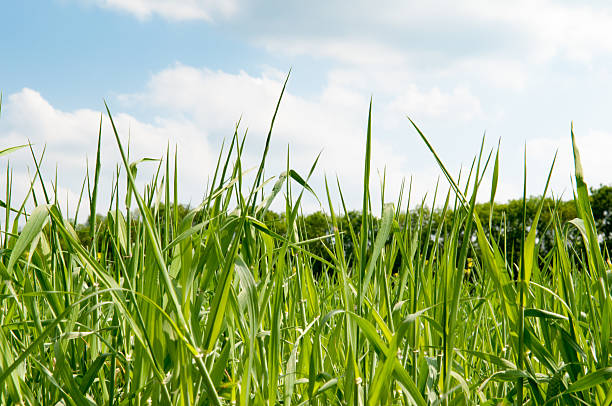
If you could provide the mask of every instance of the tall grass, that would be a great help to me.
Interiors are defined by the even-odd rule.
[[[90,244],[82,243],[75,232],[76,222],[68,220],[57,202],[56,187],[40,175],[41,160],[32,152],[36,174],[25,201],[13,201],[11,166],[6,166],[6,195],[0,203],[4,216],[0,270],[0,404],[56,405],[235,404],[460,405],[465,404],[612,405],[612,271],[600,248],[573,133],[576,180],[575,200],[580,217],[562,224],[554,209],[540,205],[530,230],[525,229],[519,263],[511,263],[504,255],[504,240],[490,238],[491,218],[481,220],[475,212],[476,197],[486,172],[493,171],[492,204],[496,193],[499,155],[485,152],[484,142],[469,171],[456,178],[445,167],[427,138],[414,126],[452,187],[442,195],[443,220],[434,228],[421,204],[411,208],[410,190],[403,190],[395,202],[386,201],[384,191],[380,218],[373,215],[370,190],[371,105],[365,143],[362,220],[360,229],[341,229],[338,216],[349,213],[343,199],[338,207],[331,199],[332,184],[319,194],[330,216],[329,235],[309,240],[299,216],[303,194],[315,193],[308,184],[317,164],[301,176],[288,165],[265,195],[264,169],[272,134],[272,122],[254,183],[247,185],[242,162],[244,139],[236,129],[225,153],[221,153],[205,199],[184,216],[179,216],[177,158],[168,151],[152,183],[140,191],[135,182],[137,162],[131,162],[108,111],[127,183],[122,191],[117,172],[105,223],[90,222]],[[100,175],[101,124],[95,168],[84,180],[84,200],[92,220],[96,216]],[[552,211],[555,247],[549,252],[539,252],[536,224],[542,210]],[[273,201],[284,198],[286,235],[278,235],[262,220]],[[575,227],[583,236],[585,249],[575,256],[566,236]],[[318,257],[308,247],[322,240],[331,260]],[[408,210],[419,210],[418,222],[401,221]],[[325,271],[316,277],[312,270],[314,260],[323,261]],[[352,238],[351,252],[345,252],[343,236]],[[0,157],[20,148],[0,150]]]

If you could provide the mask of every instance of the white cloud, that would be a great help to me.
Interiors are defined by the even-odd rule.
[[[496,89],[509,90],[519,92],[525,90],[528,83],[529,74],[533,67],[529,68],[525,62],[501,56],[485,56],[487,57],[466,58],[455,62],[443,69],[439,73],[441,77],[466,77],[472,82],[478,83],[482,81]]]
[[[497,189],[497,201],[503,201],[522,198],[523,188],[524,154],[526,149],[527,183],[527,196],[537,196],[542,194],[554,158],[555,160],[547,196],[553,195],[564,200],[571,200],[573,196],[572,187],[575,187],[575,178],[574,161],[571,138],[568,129],[567,134],[561,137],[536,137],[527,140],[526,144],[514,148],[504,145],[504,139],[501,144],[499,183]],[[597,187],[601,184],[609,184],[612,171],[612,162],[609,158],[609,152],[612,148],[612,134],[604,131],[589,129],[583,132],[575,129],[576,139],[580,154],[584,173],[585,181],[589,187]],[[490,176],[482,187],[484,199],[489,191]]]
[[[399,65],[407,61],[425,57],[436,60],[443,65],[449,63],[449,58],[456,61],[492,57],[503,60],[514,59],[516,63],[541,63],[557,56],[589,64],[597,56],[607,55],[612,49],[612,10],[605,4],[599,7],[594,3],[571,3],[550,0],[505,2],[481,0],[465,0],[460,2],[445,0],[423,2],[411,1],[387,1],[382,7],[367,1],[353,1],[349,7],[342,1],[319,3],[285,2],[282,9],[267,3],[241,3],[237,0],[77,0],[106,8],[127,12],[143,20],[155,15],[172,20],[212,20],[236,17],[240,10],[242,18],[232,20],[233,27],[274,54],[280,51],[288,55],[307,55],[317,58],[327,58],[344,63],[363,66],[379,63]]]
[[[31,141],[38,156],[46,148],[43,164],[43,176],[47,182],[54,181],[55,171],[57,167],[59,189],[58,195],[63,207],[69,206],[74,211],[86,170],[86,158],[89,157],[89,167],[93,169],[99,125],[100,113],[89,109],[81,109],[69,112],[62,111],[54,107],[37,92],[27,88],[6,98],[0,125],[0,137],[6,146],[21,145]],[[207,134],[189,121],[161,118],[157,118],[151,123],[143,122],[127,114],[117,113],[114,117],[120,135],[125,145],[129,139],[132,161],[145,157],[158,159],[164,155],[168,143],[172,150],[177,144],[180,158],[178,164],[182,201],[198,202],[204,192],[206,178],[217,161],[210,152]],[[110,188],[113,175],[121,161],[109,121],[105,116],[103,122],[101,196],[110,196]],[[15,174],[15,198],[19,199],[24,197],[35,168],[28,150],[20,150],[7,157]],[[141,186],[150,181],[152,173],[157,167],[157,163],[142,163],[137,180]],[[99,210],[104,211],[109,202],[103,199]],[[69,202],[63,201],[67,194]]]
[[[145,19],[149,18],[153,15],[157,15],[170,20],[200,20],[211,21],[217,17],[226,18],[235,14],[239,8],[236,0],[85,0],[100,7],[118,10],[130,13],[140,19]]]
[[[363,159],[369,90],[344,75],[331,75],[321,92],[309,98],[301,97],[291,91],[291,81],[282,101],[273,134],[269,174],[276,174],[284,170],[286,146],[290,146],[293,164],[303,172],[307,171],[317,154],[322,150],[323,154],[319,164],[318,186],[322,186],[322,173],[339,176],[351,203],[358,203],[362,183]],[[122,96],[126,106],[136,104],[191,121],[209,133],[229,135],[230,125],[242,116],[242,126],[249,129],[248,150],[256,152],[247,157],[253,166],[257,162],[283,82],[282,75],[273,69],[260,76],[253,76],[245,72],[235,74],[177,65],[153,75],[144,93]],[[415,162],[422,163],[426,155],[422,154],[415,159],[413,150],[415,142],[422,148],[417,138],[399,137],[398,131],[410,130],[405,114],[422,117],[470,120],[482,114],[479,100],[465,87],[459,86],[446,92],[439,88],[421,89],[411,83],[403,83],[394,88],[400,95],[394,98],[392,91],[375,94],[373,132],[373,168],[387,169],[387,179],[390,190],[397,190],[402,178],[419,172],[419,179],[415,184],[418,194],[430,187],[439,172],[430,170],[432,161],[426,166],[414,167]],[[373,185],[378,183],[373,175]]]
[[[468,120],[473,118],[482,114],[480,102],[466,87],[456,87],[451,93],[444,93],[437,88],[433,88],[427,92],[423,92],[418,89],[416,85],[409,85],[404,92],[396,97],[390,104],[390,108],[399,115],[408,113],[411,114],[419,114],[436,117],[447,116],[454,116],[459,118]]]
[[[523,32],[525,44],[531,51],[531,56],[537,60],[545,60],[559,55],[575,61],[589,62],[594,56],[604,54],[612,50],[612,14],[610,9],[595,6],[587,3],[573,4],[551,1],[534,1],[524,0],[510,3],[479,0],[465,3],[468,18],[472,16],[486,21],[503,22],[515,27],[517,33]]]
[[[283,82],[283,74],[269,67],[259,77],[243,72],[233,73],[176,65],[152,76],[146,88],[140,93],[122,95],[113,107],[122,139],[126,140],[129,132],[133,160],[145,157],[162,157],[167,145],[178,145],[181,201],[198,202],[216,161],[217,150],[222,137],[231,138],[234,123],[242,116],[241,128],[248,131],[244,168],[252,167],[257,164]],[[327,175],[334,191],[337,174],[350,208],[359,207],[362,184],[364,146],[369,98],[366,86],[352,86],[360,76],[330,75],[324,89],[308,98],[296,95],[289,86],[284,96],[275,125],[266,176],[276,175],[285,169],[287,145],[290,149],[292,168],[305,175],[317,154],[324,150],[312,183],[320,198],[324,198],[323,174]],[[439,174],[431,156],[404,117],[409,113],[425,132],[449,169],[456,174],[460,165],[467,166],[478,145],[476,138],[466,136],[465,126],[452,138],[442,138],[435,132],[429,132],[430,123],[447,122],[452,123],[471,122],[483,115],[479,99],[466,87],[457,86],[449,91],[401,83],[395,94],[389,90],[382,99],[375,97],[373,117],[372,176],[373,199],[377,205],[378,171],[387,173],[387,200],[395,200],[402,178],[413,177],[413,201],[419,200],[428,191],[430,197]],[[75,202],[85,171],[85,154],[93,161],[100,113],[86,109],[65,112],[56,108],[34,90],[25,89],[5,99],[0,130],[4,145],[16,145],[31,140],[39,153],[46,144],[46,179],[51,178],[58,162],[60,183],[65,189],[59,192]],[[553,181],[553,190],[569,199],[572,164],[569,138],[540,138],[528,141],[529,194],[540,194],[555,147],[560,151]],[[587,181],[592,186],[605,181],[612,170],[606,151],[612,150],[612,135],[590,130],[585,136],[578,135]],[[502,141],[500,186],[498,196],[501,200],[520,196],[522,151],[507,148]],[[103,184],[110,185],[113,171],[120,158],[106,118],[103,129]],[[22,188],[27,187],[27,171],[23,162],[28,161],[28,153],[21,151],[10,157]],[[144,112],[152,118],[145,120],[122,112],[135,109]],[[311,198],[304,209],[308,211],[319,208]],[[149,178],[146,170],[138,173],[141,184]],[[156,164],[147,164],[151,170]],[[442,181],[441,190],[447,188]]]
[[[335,1],[306,10],[293,3],[272,21],[262,12],[246,31],[253,43],[273,54],[289,57],[306,56],[317,60],[322,59],[333,63],[332,69],[351,70],[366,72],[378,82],[386,82],[387,88],[399,83],[397,79],[409,77],[411,82],[436,86],[443,81],[454,82],[452,87],[467,81],[474,85],[482,84],[496,89],[521,91],[559,59],[589,70],[596,66],[595,61],[599,58],[608,58],[612,49],[612,9],[585,3],[579,4],[546,0],[537,1],[495,2],[483,0],[449,1],[451,0],[424,2],[387,2],[384,7],[374,6],[371,2],[357,1],[347,7]],[[378,87],[371,83],[370,91],[378,92]],[[317,16],[305,22],[308,16]]]
[[[545,60],[555,56],[561,56],[573,60],[587,62],[597,55],[605,54],[612,49],[612,11],[608,6],[599,7],[594,3],[571,3],[560,1],[542,0],[538,1],[522,0],[511,2],[493,2],[485,0],[469,0],[457,3],[449,1],[422,3],[417,8],[422,7],[421,13],[413,13],[419,18],[439,20],[451,19],[457,22],[463,21],[474,24],[497,24],[497,29],[507,28],[522,49],[527,50],[529,54],[522,56],[540,60]],[[494,25],[488,25],[493,36],[498,34]],[[397,13],[391,13],[388,17],[401,16]],[[397,24],[403,22],[396,17]],[[447,14],[440,11],[446,8]]]
[[[260,38],[255,42],[271,53],[282,52],[287,55],[295,56],[308,55],[317,58],[329,58],[349,65],[370,66],[389,65],[393,66],[404,65],[409,61],[409,52],[376,41],[351,38],[341,38],[310,36],[301,38],[289,35],[281,37],[277,36]]]
[[[169,141],[171,147],[177,143],[179,152],[179,171],[182,201],[198,202],[216,160],[216,151],[222,137],[231,138],[234,123],[242,116],[242,130],[248,128],[244,167],[252,167],[258,163],[265,138],[283,82],[278,70],[268,69],[260,77],[241,72],[236,74],[178,65],[153,75],[146,89],[141,93],[121,96],[114,117],[124,142],[130,134],[131,159],[162,156]],[[341,83],[330,82],[321,93],[311,98],[299,97],[289,90],[285,93],[276,122],[267,167],[267,176],[276,175],[285,169],[287,145],[290,149],[292,167],[305,176],[317,155],[323,151],[313,183],[320,197],[324,200],[323,175],[327,175],[332,183],[333,193],[336,175],[340,179],[349,207],[358,207],[362,188],[363,161],[369,94],[362,91],[355,91]],[[6,98],[0,125],[0,134],[7,145],[21,144],[30,139],[38,152],[46,144],[45,179],[51,179],[57,162],[60,185],[71,191],[68,196],[74,204],[85,174],[85,157],[89,156],[90,169],[93,164],[100,113],[89,109],[65,111],[56,108],[34,90],[25,89]],[[379,102],[374,108],[372,155],[372,187],[375,192],[379,183],[376,173],[386,168],[388,193],[394,199],[402,179],[418,173],[418,179],[413,183],[416,196],[428,190],[438,174],[427,167],[414,167],[415,159],[405,152],[411,148],[411,143],[390,139],[380,117],[403,114],[396,111],[393,103]],[[467,98],[461,89],[447,94],[438,89],[422,92],[411,86],[411,90],[419,100],[413,105],[425,114],[451,114],[452,104]],[[103,184],[109,187],[113,172],[120,160],[109,123],[105,117],[103,127]],[[26,173],[27,154],[22,151],[11,158],[16,173],[23,177]],[[146,121],[121,112],[137,107],[152,114],[152,119]],[[311,198],[305,210],[317,210],[316,202]],[[150,179],[145,171],[138,174],[141,184]],[[403,101],[411,100],[409,92],[403,96]],[[145,164],[154,169],[156,164]]]
[[[527,153],[530,160],[528,170],[534,176],[544,178],[543,174],[548,173],[554,152],[558,151],[555,167],[551,181],[553,190],[558,194],[563,193],[565,198],[571,198],[571,190],[569,186],[569,179],[574,173],[574,161],[570,136],[559,138],[551,138],[545,137],[529,140],[527,144]],[[590,186],[597,187],[601,184],[609,184],[612,171],[612,161],[609,156],[612,150],[612,133],[591,129],[587,130],[585,135],[581,135],[581,131],[575,128],[576,141],[581,157],[585,182]],[[543,187],[545,179],[539,179]]]

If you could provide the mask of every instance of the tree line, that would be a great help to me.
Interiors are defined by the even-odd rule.
[[[491,238],[504,250],[507,259],[518,263],[523,235],[523,199],[514,199],[504,203],[495,203],[492,211],[489,203],[476,204],[475,211],[486,226]],[[579,252],[578,248],[584,245],[577,227],[569,227],[569,222],[578,217],[574,200],[563,201],[546,198],[537,228],[537,238],[540,255],[545,256],[554,247],[554,237],[552,223],[554,214],[562,224],[566,224],[568,243],[573,246],[572,251]],[[410,227],[416,232],[420,233],[419,241],[429,241],[431,250],[436,243],[441,247],[444,243],[444,233],[437,237],[436,232],[440,223],[452,224],[453,210],[433,209],[418,207],[400,215],[399,227]],[[311,214],[302,216],[298,222],[303,240],[316,240],[309,244],[309,250],[314,254],[326,260],[331,260],[328,249],[333,249],[331,245],[333,232],[329,215],[318,211]],[[593,214],[603,252],[607,252],[607,247],[612,247],[612,186],[602,185],[597,188],[591,188],[590,197]],[[350,255],[353,251],[353,237],[350,232],[351,228],[357,236],[361,228],[362,216],[360,211],[350,211],[336,218],[342,234],[342,242],[350,264]],[[286,235],[286,224],[283,213],[267,212],[264,221],[279,235]],[[526,232],[529,231],[542,197],[534,196],[526,199],[525,204]],[[315,260],[312,266],[316,274],[324,269],[323,262]],[[474,243],[474,250],[478,251],[475,235],[471,235],[471,239]],[[376,228],[376,219],[372,222]],[[396,262],[401,261],[401,255]]]
[[[489,203],[476,204],[475,211],[486,226],[491,238],[503,249],[508,259],[518,263],[523,235],[523,199],[516,199],[503,203],[495,203],[492,211]],[[578,252],[583,243],[577,227],[569,227],[569,222],[578,217],[574,200],[563,201],[546,198],[537,228],[538,248],[541,256],[545,256],[554,246],[554,239],[552,223],[554,214],[562,224],[568,224],[567,235],[568,241]],[[450,209],[419,207],[402,213],[399,217],[398,227],[409,227],[420,235],[419,241],[429,241],[431,250],[437,243],[440,247],[444,242],[444,233],[436,234],[438,227],[442,222],[450,225],[454,210]],[[317,257],[330,262],[329,250],[333,250],[333,236],[332,221],[328,214],[318,211],[307,215],[300,216],[297,222],[298,231],[302,241],[314,240],[306,244],[308,250]],[[612,246],[612,186],[603,185],[590,189],[590,200],[600,242],[603,252],[607,253],[607,249]],[[361,211],[349,211],[336,217],[347,261],[350,265],[353,249],[353,242],[355,237],[359,240],[362,218]],[[281,236],[287,235],[285,214],[267,210],[261,220],[275,233]],[[529,230],[542,197],[533,196],[526,199],[525,206],[526,230]],[[76,230],[79,237],[85,245],[91,245],[90,218],[86,223],[78,226]],[[98,215],[96,221],[97,228],[106,229],[109,221],[113,222],[113,216],[111,212],[108,216]],[[324,262],[313,257],[312,270],[317,274],[325,270]],[[179,218],[183,218],[191,209],[184,205],[178,205]],[[378,218],[370,218],[374,234],[378,223]],[[473,250],[478,251],[475,236],[470,236],[474,244]],[[140,220],[135,213],[130,220],[136,223]],[[160,215],[157,220],[162,224],[164,220]],[[157,212],[164,213],[163,206]],[[104,244],[103,238],[97,243]],[[400,255],[396,261],[402,261]]]

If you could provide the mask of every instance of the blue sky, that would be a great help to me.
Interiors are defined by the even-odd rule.
[[[229,136],[241,115],[244,129],[248,128],[247,160],[256,164],[285,74],[293,69],[274,135],[272,154],[267,171],[270,177],[283,171],[288,144],[296,171],[306,172],[317,153],[324,151],[313,184],[321,194],[324,176],[339,177],[350,205],[359,207],[363,150],[369,98],[373,97],[373,167],[387,171],[388,197],[396,193],[402,179],[413,177],[413,191],[420,196],[433,190],[439,171],[405,116],[409,115],[423,130],[453,172],[470,163],[486,130],[488,148],[493,148],[501,138],[501,170],[498,199],[519,198],[522,188],[523,148],[528,147],[528,194],[541,193],[554,152],[560,151],[552,183],[554,193],[571,197],[570,123],[573,119],[589,185],[612,183],[612,123],[609,113],[612,102],[612,8],[604,2],[575,3],[555,1],[386,1],[381,3],[328,1],[322,3],[226,0],[54,0],[4,3],[0,17],[0,89],[3,94],[0,140],[1,148],[32,140],[39,151],[46,144],[45,173],[51,176],[57,168],[69,206],[74,204],[85,170],[85,156],[92,157],[99,117],[105,99],[116,116],[123,136],[129,134],[135,157],[161,156],[168,142],[179,147],[182,200],[198,202],[223,138]],[[103,182],[110,184],[117,159],[116,147],[105,123]],[[24,151],[10,156],[15,178],[28,185],[28,155]],[[308,210],[317,210],[316,199],[307,202]],[[375,173],[372,186],[379,184]]]

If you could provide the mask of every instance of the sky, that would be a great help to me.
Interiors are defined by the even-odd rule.
[[[45,149],[42,173],[50,183],[58,179],[58,193],[63,205],[73,212],[87,168],[92,169],[100,117],[103,121],[102,156],[102,195],[108,196],[120,157],[103,106],[107,101],[123,140],[130,142],[131,160],[162,157],[168,146],[178,149],[180,201],[197,205],[202,198],[224,140],[229,140],[239,119],[241,135],[248,130],[245,154],[246,167],[257,165],[284,80],[291,71],[274,127],[266,177],[278,176],[286,167],[288,150],[291,167],[305,177],[318,154],[322,154],[310,183],[325,204],[325,178],[335,187],[337,178],[349,208],[360,208],[368,108],[372,99],[372,183],[374,207],[380,207],[379,186],[383,172],[386,184],[385,201],[395,201],[402,181],[412,182],[413,200],[432,195],[441,174],[433,157],[408,120],[408,116],[419,126],[453,175],[469,168],[485,134],[485,152],[500,146],[500,172],[496,199],[501,202],[522,196],[524,157],[526,153],[528,195],[541,195],[554,154],[558,153],[550,186],[555,196],[571,199],[573,166],[570,131],[572,121],[588,185],[612,184],[612,119],[612,7],[607,2],[531,1],[381,1],[324,2],[217,0],[51,0],[3,3],[0,15],[0,90],[3,96],[0,120],[0,149],[31,142],[37,156]],[[33,172],[31,153],[26,149],[1,157],[0,167],[11,164],[15,196],[25,193]],[[148,181],[156,165],[143,162],[140,182]],[[321,209],[316,199],[306,197],[304,211]],[[489,199],[487,179],[478,200]],[[5,185],[0,181],[0,194],[4,195]]]

